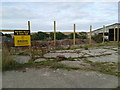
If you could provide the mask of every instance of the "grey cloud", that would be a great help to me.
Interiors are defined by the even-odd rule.
[[[5,11],[3,11],[3,21],[4,19],[3,25],[4,23],[3,27],[7,27],[10,26],[10,28],[13,28],[10,24],[16,27],[18,27],[18,25],[23,25],[23,28],[25,28],[24,23],[22,22],[27,22],[25,21],[29,20],[32,22],[32,26],[31,27],[33,31],[37,30],[41,30],[45,31],[49,30],[53,30],[53,22],[54,20],[57,21],[57,29],[64,30],[69,30],[73,29],[73,24],[76,23],[77,25],[77,29],[80,30],[89,30],[89,25],[91,24],[96,28],[103,25],[103,24],[107,24],[112,23],[117,21],[116,15],[117,14],[113,15],[117,9],[118,8],[114,6],[117,4],[113,3],[88,3],[90,2],[86,3],[42,3],[38,2],[40,3],[28,3],[30,4],[23,3],[23,5],[19,5],[19,7],[18,8],[17,4],[13,6],[3,6],[3,7]],[[111,7],[113,8],[110,8]]]

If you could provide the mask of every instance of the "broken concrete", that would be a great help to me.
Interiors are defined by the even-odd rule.
[[[38,58],[40,59],[36,59],[34,62],[46,61],[46,59],[42,58]]]
[[[114,62],[118,63],[118,55],[114,54],[106,56],[95,57],[91,57],[85,59],[93,62]]]
[[[86,63],[82,60],[80,61],[62,61],[58,63],[72,67],[79,68],[84,68],[82,67],[89,68],[90,66],[90,64]]]
[[[32,58],[29,56],[23,56],[15,55],[10,56],[12,57],[12,59],[19,63],[23,64],[24,63],[28,63],[28,61]]]

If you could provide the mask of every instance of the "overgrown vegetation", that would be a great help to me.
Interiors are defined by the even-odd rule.
[[[31,36],[31,40],[44,40],[50,36],[46,33],[44,32],[39,32],[37,33],[36,33],[32,35]]]
[[[65,48],[62,48],[64,47],[57,49],[60,50],[71,50],[85,48],[83,49],[88,50],[90,48],[98,47],[107,46],[105,47],[109,46],[113,46],[118,47],[118,42],[106,42],[104,43],[100,43],[92,44],[88,44],[81,46],[76,46],[78,47],[73,46]]]
[[[93,62],[86,60],[82,60],[86,63],[89,63],[91,67],[89,68],[83,67],[85,68],[79,68],[71,67],[58,63],[59,62],[63,60],[59,58],[52,58],[54,60],[50,60],[51,58],[46,58],[45,57],[46,61],[36,62],[33,61],[36,59],[35,57],[31,59],[28,63],[23,64],[19,64],[10,57],[10,53],[6,50],[4,48],[3,53],[2,67],[3,71],[8,70],[16,69],[20,68],[31,67],[48,67],[56,69],[58,68],[62,69],[73,70],[79,70],[77,69],[84,70],[91,70],[101,72],[106,74],[117,75],[115,76],[120,76],[118,71],[116,71],[118,67],[118,64],[114,63],[105,62],[103,63]],[[94,47],[109,46],[118,46],[118,42],[105,42],[107,43],[94,44],[90,44],[89,46],[89,44],[77,47],[73,47],[63,48],[60,49],[66,50],[70,50],[84,48],[82,49],[88,50],[90,48]],[[77,60],[81,60],[89,57],[81,56],[81,57],[75,58],[66,58],[65,60],[73,61]],[[41,56],[42,58],[41,52],[39,51],[33,51],[35,52],[31,52],[35,55]],[[21,52],[20,51],[19,55],[28,55],[28,52],[27,51],[23,52],[25,51]],[[79,53],[81,52],[77,52],[75,53]],[[90,57],[92,57],[91,55]]]
[[[94,62],[86,60],[85,61],[85,62],[90,64],[91,66],[91,68],[88,68],[91,70],[101,72],[107,74],[118,76],[120,77],[120,75],[118,69],[118,63],[112,62]]]
[[[5,70],[12,69],[16,67],[14,66],[18,63],[17,62],[13,60],[10,56],[10,54],[5,48],[2,53],[2,69]]]
[[[92,37],[92,38],[95,42],[100,43],[104,42],[103,41],[103,35],[101,34],[97,34],[93,36]],[[106,38],[105,41],[108,41]]]
[[[52,32],[49,33],[51,34],[48,34],[44,32],[39,32],[31,35],[31,40],[47,40],[47,38],[51,39],[52,41],[54,38],[54,33]],[[57,40],[68,39],[73,39],[73,33],[72,33],[68,35],[63,34],[65,33],[60,32],[56,32],[56,38]],[[87,39],[87,33],[85,32],[80,32],[78,35],[76,32],[76,38],[83,39]]]

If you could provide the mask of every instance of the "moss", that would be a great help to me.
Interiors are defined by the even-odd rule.
[[[23,52],[18,53],[18,55],[25,55],[23,56],[29,55],[29,52],[27,52],[23,51]]]

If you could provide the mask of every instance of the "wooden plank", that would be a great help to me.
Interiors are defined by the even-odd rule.
[[[0,32],[14,32],[14,30],[0,30]]]

